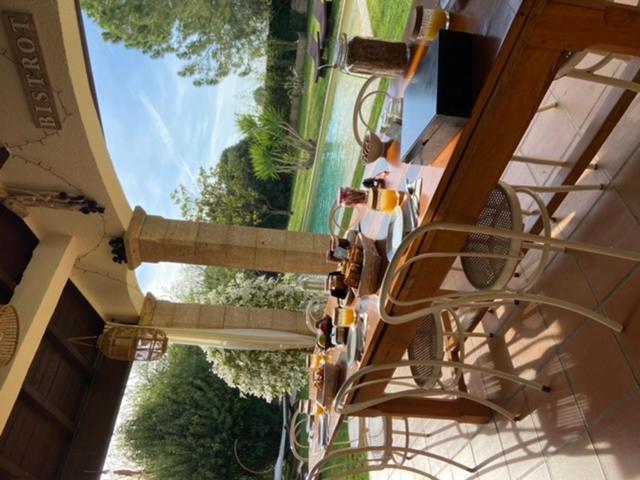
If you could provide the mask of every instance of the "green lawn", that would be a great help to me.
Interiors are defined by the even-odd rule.
[[[304,77],[305,81],[305,89],[302,100],[297,130],[307,137],[317,141],[328,90],[328,82],[330,78],[330,73],[316,83],[313,80],[313,68],[311,60],[307,57],[305,61]],[[412,0],[367,0],[367,4],[373,32],[375,37],[393,40],[400,40],[403,35],[412,4]],[[314,201],[308,194],[311,188],[312,170],[298,171],[295,178],[290,207],[293,212],[289,221],[288,230],[302,231],[305,213],[309,207],[306,203]],[[377,124],[384,102],[384,97],[380,94],[374,102],[370,116],[370,124]],[[350,185],[355,188],[360,186],[364,175],[365,165],[360,161],[356,168]],[[337,15],[341,10],[343,0],[334,0],[333,15]],[[347,226],[351,218],[351,213],[343,216],[342,225]],[[310,16],[309,26],[310,32],[318,27]],[[380,85],[380,90],[386,90],[389,81],[383,80]],[[335,38],[329,46],[330,54],[334,46]]]
[[[373,32],[375,37],[393,40],[398,40],[402,39],[411,9],[412,0],[387,0],[383,1],[377,0],[367,0],[367,4]]]
[[[321,478],[329,478],[337,475],[338,473],[361,466],[366,458],[364,454],[358,454],[356,455],[349,455],[350,462],[346,467],[333,469],[326,473],[328,475],[321,475]],[[347,422],[342,422],[335,437],[335,442],[344,442],[349,440]],[[360,474],[343,477],[346,480],[368,480],[369,476],[367,473]],[[341,448],[345,448],[343,447],[336,447],[336,449]],[[335,462],[330,462],[329,465]],[[344,462],[344,457],[343,460],[340,463]]]

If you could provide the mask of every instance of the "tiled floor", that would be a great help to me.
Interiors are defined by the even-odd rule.
[[[490,341],[470,338],[468,362],[495,366],[550,385],[551,393],[534,392],[508,386],[489,377],[469,379],[470,389],[525,417],[516,424],[498,416],[485,426],[463,425],[453,422],[411,419],[412,431],[430,435],[412,439],[414,447],[442,455],[478,469],[472,474],[433,459],[417,458],[406,463],[442,479],[486,479],[595,480],[640,479],[640,267],[629,262],[583,254],[564,253],[556,256],[534,290],[599,310],[626,327],[621,335],[591,320],[557,308],[526,305],[501,309],[483,319],[483,328],[499,335]],[[599,169],[586,174],[581,183],[607,183],[604,192],[577,192],[569,195],[559,211],[554,234],[569,239],[640,251],[640,97],[636,99],[597,156]],[[517,153],[537,157],[571,160],[579,139],[590,134],[590,126],[611,100],[612,90],[574,80],[563,80],[553,85],[545,101],[559,101],[559,107],[536,116]],[[512,162],[503,179],[513,184],[542,184],[553,182],[559,170]],[[386,471],[372,474],[371,478],[398,479],[423,478],[406,472]],[[628,75],[624,64],[615,67],[616,75]]]

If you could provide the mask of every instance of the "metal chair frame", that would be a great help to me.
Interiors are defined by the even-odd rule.
[[[352,462],[349,456],[356,454],[366,454],[364,465],[355,467],[328,477],[333,480],[357,474],[388,469],[395,469],[414,473],[429,479],[438,479],[434,476],[418,469],[404,465],[405,461],[421,455],[439,461],[448,463],[453,466],[469,473],[474,473],[477,467],[469,467],[460,463],[437,454],[422,450],[409,447],[411,435],[416,435],[409,432],[408,421],[404,419],[404,430],[393,430],[391,417],[381,417],[383,428],[383,445],[371,445],[369,439],[372,437],[363,437],[361,428],[359,433],[358,446],[349,448],[341,448],[330,452],[312,468],[307,477],[308,480],[319,478],[320,475],[329,473],[333,470],[351,466]],[[404,434],[405,438],[404,446],[393,445],[393,434]],[[366,419],[360,417],[360,426],[365,423]]]
[[[469,225],[450,223],[431,223],[417,228],[404,239],[392,259],[382,282],[379,304],[380,315],[386,323],[399,324],[425,317],[430,314],[437,314],[443,309],[453,309],[462,307],[489,308],[504,304],[521,301],[553,306],[572,311],[598,322],[620,333],[624,327],[602,314],[573,303],[542,295],[527,293],[540,277],[550,260],[551,253],[572,251],[589,253],[640,262],[640,252],[622,250],[590,244],[559,239],[551,237],[551,221],[543,199],[535,192],[566,191],[602,188],[598,186],[586,186],[536,187],[522,186],[510,187],[504,183],[500,185],[514,197],[518,193],[524,193],[532,197],[538,206],[543,225],[543,235],[524,233],[517,226],[522,224],[514,218],[515,230],[499,229],[477,225]],[[416,262],[426,259],[444,257],[473,257],[502,259],[509,262],[509,268],[504,268],[505,274],[492,290],[461,292],[406,301],[402,301],[391,295],[391,287],[398,274]],[[400,265],[401,260],[413,241],[433,231],[443,231],[480,234],[505,238],[512,241],[515,246],[508,255],[476,252],[432,252],[416,255]],[[507,284],[515,269],[526,254],[526,250],[538,249],[543,253],[534,274],[521,288],[510,288]],[[400,306],[427,305],[411,313],[396,315],[387,312],[385,306],[387,302]]]
[[[437,349],[431,360],[413,359],[388,364],[372,365],[361,368],[344,382],[336,394],[333,406],[334,411],[341,414],[352,415],[362,410],[371,408],[393,399],[409,397],[422,397],[453,396],[470,400],[485,406],[513,421],[518,421],[519,417],[491,401],[460,390],[459,385],[462,375],[467,372],[478,372],[500,378],[536,390],[548,392],[550,387],[499,370],[465,363],[465,339],[471,336],[489,338],[488,334],[465,332],[457,314],[453,309],[441,308],[436,316],[433,310],[422,316],[433,315],[436,328],[434,332]],[[373,399],[357,402],[347,403],[360,388],[380,384],[406,388],[404,390],[383,394]],[[402,367],[427,367],[431,369],[430,379],[421,378],[422,386],[418,385],[414,375],[393,375],[394,371]],[[453,338],[457,347],[458,361],[444,361],[444,342],[447,337]],[[442,326],[442,314],[448,314],[453,320],[455,331],[446,331]],[[367,380],[366,375],[379,372],[390,371],[390,375]],[[442,368],[452,369],[452,373],[449,378],[443,378]]]

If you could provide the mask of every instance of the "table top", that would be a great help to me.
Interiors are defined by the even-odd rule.
[[[471,117],[461,133],[442,154],[441,161],[427,167],[410,167],[406,165],[391,168],[386,181],[390,188],[402,187],[405,179],[418,176],[424,179],[423,198],[420,219],[422,224],[444,221],[473,224],[502,174],[550,85],[565,50],[579,51],[590,48],[640,55],[640,9],[612,4],[603,0],[468,0],[463,10],[453,16],[451,29],[481,35],[485,41],[474,44],[474,70],[483,72],[484,84],[476,86],[478,92]],[[366,298],[362,302],[369,315],[366,348],[361,365],[390,363],[400,360],[419,326],[419,322],[397,325],[384,324],[376,313],[377,298]],[[413,264],[394,285],[396,296],[402,300],[431,296],[439,290],[454,260],[439,258]],[[414,242],[407,256],[430,251],[459,251],[465,239],[464,235],[445,232],[436,232]],[[384,238],[385,218],[379,212],[367,212],[362,221],[364,233],[373,238]],[[425,413],[442,418],[453,418],[433,400],[429,404],[413,401],[400,411],[408,414]],[[340,366],[344,376],[354,373],[346,367],[346,352],[335,348],[331,353],[331,361]],[[358,402],[381,394],[380,387],[364,387],[357,394]],[[312,443],[309,461],[311,467],[323,456],[324,450]],[[338,415],[330,414],[330,439],[334,436],[341,419]],[[410,76],[415,73],[424,50],[419,49],[409,71]],[[392,95],[402,94],[407,85],[406,81],[393,84]],[[428,0],[415,0],[414,5],[435,6]],[[464,412],[458,412],[458,418],[465,419]],[[395,313],[396,307],[386,306]]]
[[[477,42],[474,48],[474,69],[486,74],[499,51],[500,43],[497,39],[504,38],[516,12],[510,8],[504,8],[504,0],[480,0],[468,2],[463,11],[452,17],[451,29],[482,35],[490,36],[491,42]],[[448,165],[448,157],[445,160],[430,166],[414,167],[403,165],[391,168],[385,180],[388,187],[403,189],[405,179],[413,180],[420,176],[423,180],[423,189],[420,204],[419,218],[423,220]],[[368,329],[366,337],[366,349],[361,365],[367,364],[372,355],[372,348],[375,344],[374,339],[380,339],[385,335],[380,331],[384,326],[377,312],[377,298],[373,297],[359,302],[361,310],[366,311],[368,315]],[[361,222],[364,234],[371,238],[385,238],[389,216],[380,212],[366,211]],[[416,49],[407,80],[396,81],[390,88],[393,95],[403,95],[413,77],[419,69],[426,50],[423,46]],[[329,351],[330,362],[339,366],[342,378],[346,378],[356,371],[360,364],[348,368],[345,348],[334,348]],[[310,451],[310,466],[314,465],[324,454],[325,450],[317,445],[318,433],[318,422],[314,422],[314,442]],[[341,420],[340,415],[330,414],[330,439],[334,436]],[[415,0],[414,5],[431,6],[429,0]],[[446,158],[451,155],[455,146],[455,142],[445,153]],[[310,398],[315,398],[315,392],[310,391]]]

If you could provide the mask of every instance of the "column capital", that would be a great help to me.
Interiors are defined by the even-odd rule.
[[[124,243],[128,267],[131,271],[139,266],[142,262],[140,245],[140,241],[142,230],[147,214],[143,208],[137,205],[134,209],[132,218],[124,235]]]
[[[146,294],[142,307],[140,314],[139,321],[139,325],[151,325],[152,323],[153,316],[156,306],[157,301],[153,294],[150,292]]]

